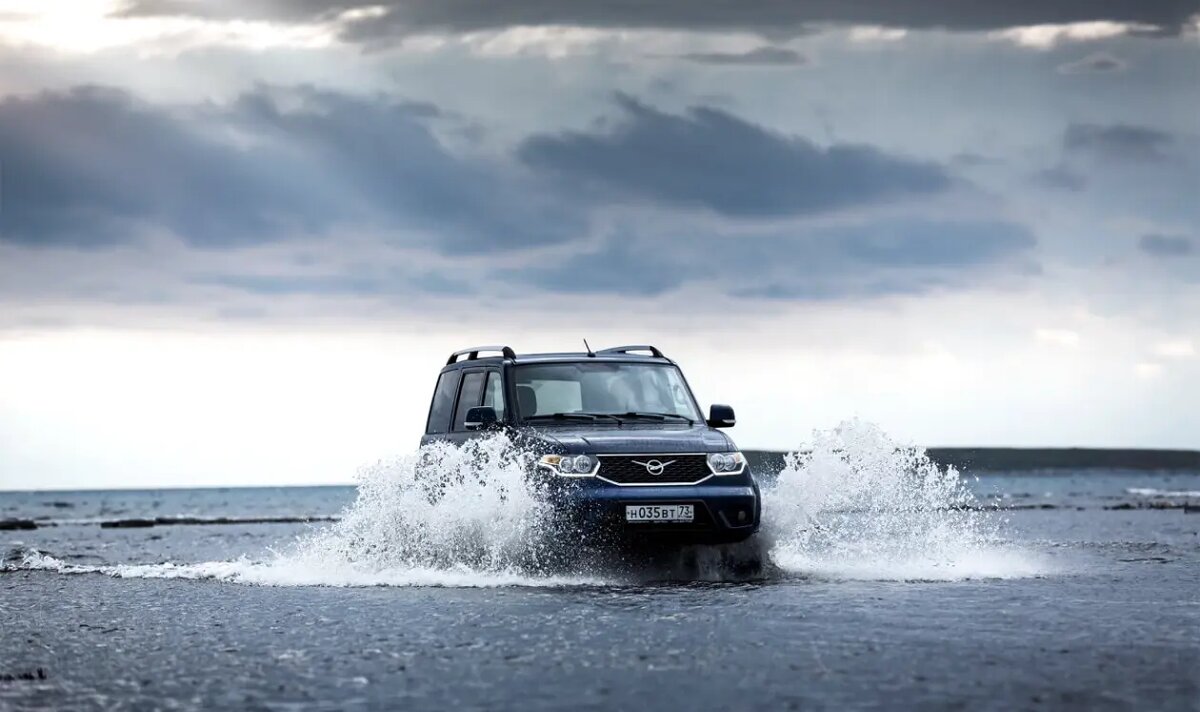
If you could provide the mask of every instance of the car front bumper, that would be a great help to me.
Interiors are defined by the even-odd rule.
[[[724,543],[744,540],[758,530],[761,517],[761,496],[748,471],[742,475],[694,485],[642,486],[621,486],[593,478],[585,478],[556,482],[551,487],[551,501],[564,523],[579,529],[585,539],[600,540],[608,537],[641,538],[688,543]],[[693,522],[626,522],[626,506],[689,504],[694,506]]]

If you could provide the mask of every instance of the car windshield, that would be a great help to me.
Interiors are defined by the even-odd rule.
[[[581,420],[590,415],[600,418],[696,421],[700,420],[694,401],[678,369],[664,364],[601,362],[597,361],[516,366],[515,381],[519,415],[524,419],[532,418]]]

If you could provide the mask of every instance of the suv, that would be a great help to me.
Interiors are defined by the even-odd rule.
[[[694,543],[723,543],[744,540],[759,528],[761,497],[746,460],[729,437],[717,429],[735,425],[734,411],[727,405],[712,405],[705,420],[679,367],[654,346],[638,345],[577,353],[517,354],[508,346],[477,346],[453,353],[439,375],[421,444],[437,441],[461,442],[503,430],[532,453],[531,474],[544,479],[556,510],[589,531],[601,528],[614,532]]]

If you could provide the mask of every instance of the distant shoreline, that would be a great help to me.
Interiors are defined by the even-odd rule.
[[[941,466],[952,466],[963,472],[1022,472],[1106,469],[1112,470],[1200,472],[1200,450],[1186,450],[1077,448],[959,447],[934,447],[925,449],[928,456]],[[354,487],[353,482],[318,484],[174,485],[157,487],[93,488],[0,489],[0,493],[146,491],[208,489],[260,489],[336,487]],[[789,451],[779,450],[747,449],[743,450],[755,472],[774,473],[782,469],[784,458]]]
[[[1093,469],[1200,472],[1200,451],[1190,450],[1076,448],[962,447],[932,447],[925,450],[930,459],[942,466],[952,466],[961,471],[1004,472],[1054,470],[1088,470]],[[755,450],[746,452],[752,463],[768,468],[781,468],[785,451]]]

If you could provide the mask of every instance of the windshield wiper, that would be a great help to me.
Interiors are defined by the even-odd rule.
[[[541,414],[523,417],[523,421],[546,420],[583,420],[592,421],[596,419],[595,415],[581,412],[569,413],[557,412],[559,413]]]
[[[539,414],[524,417],[523,421],[560,420],[578,420],[593,421],[603,418],[610,419],[619,424],[626,419],[639,418],[663,421],[672,418],[681,420],[690,424],[695,422],[688,417],[672,413],[664,413],[640,411],[632,411],[619,414],[584,412],[562,412]]]
[[[592,416],[594,418],[607,418],[612,420],[618,424],[622,422],[618,415],[608,413],[586,412],[580,412],[579,414]]]
[[[673,413],[650,412],[640,411],[632,411],[617,415],[617,417],[638,418],[645,418],[662,421],[671,418],[680,419],[690,424],[694,422],[692,419],[685,416]]]

